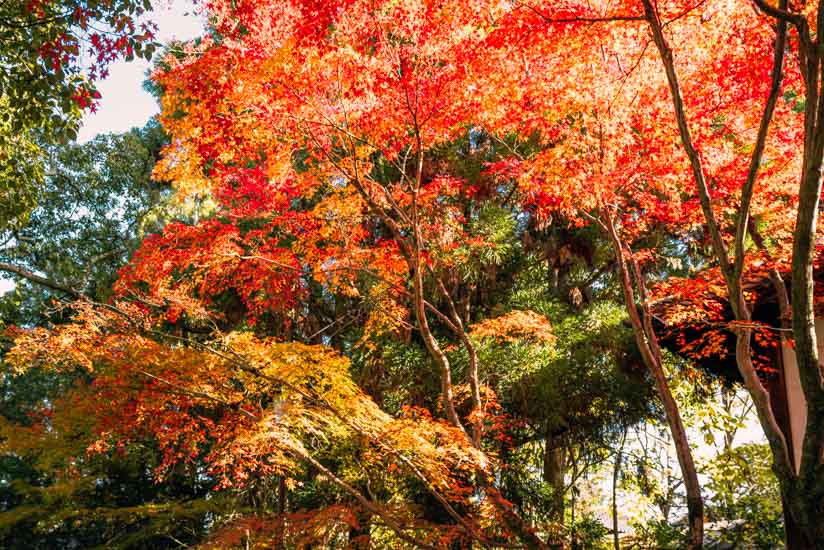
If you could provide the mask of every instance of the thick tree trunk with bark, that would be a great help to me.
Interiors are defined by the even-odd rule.
[[[817,549],[815,545],[805,534],[803,529],[796,521],[793,515],[790,511],[793,507],[793,498],[786,496],[782,496],[782,502],[785,532],[786,549],[791,550],[812,550]]]
[[[807,404],[807,420],[800,467],[795,480],[782,480],[784,500],[789,507],[792,518],[791,528],[797,526],[801,539],[798,543],[800,548],[824,548],[824,430],[824,367],[820,364],[815,325],[814,264],[816,249],[818,213],[822,188],[821,171],[824,158],[824,44],[821,40],[821,31],[824,26],[824,5],[819,1],[817,23],[817,35],[814,41],[800,25],[802,68],[806,91],[804,156],[799,193],[799,202],[793,244],[791,291],[792,323],[795,356]]]
[[[796,479],[781,479],[783,498],[791,516],[788,525],[788,547],[793,544],[800,548],[824,548],[824,445],[824,374],[819,359],[815,321],[814,273],[813,268],[816,251],[816,234],[820,197],[822,188],[821,171],[824,158],[824,45],[821,41],[820,31],[824,22],[824,5],[818,3],[818,35],[814,41],[805,35],[803,25],[799,30],[801,37],[802,65],[807,98],[805,113],[805,141],[802,174],[799,191],[799,203],[793,242],[792,278],[791,283],[792,330],[796,360],[807,404],[807,422],[800,466]]]
[[[566,487],[565,482],[567,449],[563,441],[559,438],[547,434],[544,445],[543,468],[543,481],[551,486],[552,492],[552,499],[550,503],[549,518],[553,524],[550,529],[549,543],[552,548],[563,548],[562,528],[564,523],[564,500]]]
[[[566,461],[566,448],[561,440],[548,436],[546,437],[543,461],[543,476],[544,482],[548,483],[552,488],[553,492],[553,499],[551,504],[550,517],[552,521],[563,524],[564,514],[564,504]]]

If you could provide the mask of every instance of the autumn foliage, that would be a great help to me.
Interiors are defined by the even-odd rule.
[[[698,360],[723,356],[742,320],[730,316],[728,282],[712,246],[735,249],[744,182],[749,179],[766,98],[770,95],[776,21],[743,1],[659,1],[653,22],[641,2],[343,1],[203,0],[212,32],[167,56],[151,76],[161,91],[162,123],[171,138],[154,175],[173,184],[179,202],[209,200],[215,205],[206,219],[172,223],[145,240],[119,275],[110,304],[77,303],[73,321],[51,330],[20,331],[8,360],[15,369],[85,369],[90,381],[49,406],[31,429],[34,439],[55,437],[45,426],[87,419],[88,453],[118,453],[151,438],[163,456],[154,473],[158,479],[180,467],[202,465],[221,490],[241,490],[258,479],[279,478],[293,490],[307,469],[320,475],[344,496],[319,510],[246,516],[217,529],[213,544],[237,545],[250,531],[297,545],[359,531],[364,516],[407,543],[440,548],[473,540],[489,546],[524,541],[537,548],[547,545],[495,485],[521,424],[500,410],[497,394],[480,379],[478,345],[540,345],[549,354],[557,338],[548,317],[526,308],[501,311],[487,305],[512,246],[484,221],[498,211],[535,234],[553,227],[594,229],[608,243],[623,293],[641,354],[667,407],[668,392],[652,318],[685,356]],[[772,272],[788,276],[804,127],[803,75],[795,63],[786,63],[769,129],[759,154],[742,270],[747,302],[757,303]],[[431,408],[406,403],[394,416],[355,382],[349,358],[355,349],[377,354],[386,341],[409,343],[415,337],[433,363],[440,395]],[[673,94],[650,29],[664,32],[681,86],[683,117],[673,116]],[[765,377],[778,342],[773,328],[758,320],[754,361]],[[100,68],[131,44],[92,36]],[[356,343],[342,344],[331,331],[346,320],[364,328]],[[411,497],[413,485],[444,512],[436,521]],[[74,46],[55,42],[41,53],[57,60]],[[707,196],[693,172],[697,157],[709,189]],[[718,238],[707,229],[707,203],[717,220]],[[135,34],[134,22],[114,20],[125,34]],[[692,131],[692,152],[684,147],[684,122]],[[667,409],[674,434],[681,421]],[[787,49],[796,53],[799,42],[791,35]],[[692,457],[678,456],[686,473]],[[379,471],[381,488],[368,484]]]

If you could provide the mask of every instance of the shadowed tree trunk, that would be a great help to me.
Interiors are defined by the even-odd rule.
[[[618,519],[617,492],[617,488],[621,470],[622,469],[623,451],[626,440],[627,433],[626,429],[624,429],[619,447],[616,452],[614,462],[612,484],[612,514],[613,542],[614,550],[620,550],[620,543]]]
[[[555,526],[562,528],[564,521],[564,508],[566,461],[566,447],[561,439],[548,434],[545,440],[543,462],[543,479],[545,483],[549,484],[552,490],[552,499],[550,504],[549,519],[555,525],[551,526],[552,532],[556,532]],[[553,547],[561,548],[563,544],[562,529],[557,529],[557,535],[550,535],[548,543]]]

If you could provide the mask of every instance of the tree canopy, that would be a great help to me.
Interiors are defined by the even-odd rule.
[[[39,181],[38,203],[19,195],[9,202],[0,269],[25,281],[3,303],[9,338],[3,432],[9,484],[0,535],[18,545],[18,532],[32,532],[37,544],[238,547],[530,547],[598,547],[611,529],[613,546],[620,549],[618,492],[636,490],[650,498],[662,519],[635,529],[653,547],[700,547],[715,534],[707,517],[736,524],[734,540],[769,547],[785,532],[787,548],[822,548],[824,392],[814,324],[821,301],[819,219],[824,55],[817,30],[824,16],[819,3],[713,0],[534,1],[203,0],[210,27],[204,36],[165,53],[151,75],[162,109],[158,124],[84,145],[56,144],[51,137],[70,136],[80,110],[94,107],[94,82],[117,57],[153,56],[152,27],[140,19],[149,2],[29,2],[21,8],[0,4],[0,32],[9,36],[0,95],[10,114],[1,148],[39,161],[10,163],[7,182]],[[612,505],[608,528],[581,501],[581,487],[609,469]],[[732,444],[749,410],[756,416],[768,443],[736,447]],[[696,430],[710,446],[720,430],[725,445],[710,462],[697,455]],[[716,381],[701,366],[732,357],[737,375]],[[113,490],[156,484],[133,498],[114,498]],[[735,461],[752,467],[748,480],[731,475]],[[51,532],[40,525],[45,510],[58,517]],[[80,46],[90,42],[92,63],[83,64]],[[701,410],[722,401],[712,422]],[[735,406],[737,382],[747,399]]]

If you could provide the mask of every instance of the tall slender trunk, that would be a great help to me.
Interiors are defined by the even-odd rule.
[[[622,467],[623,451],[626,440],[627,433],[626,428],[623,433],[620,445],[616,452],[613,469],[612,488],[612,514],[613,542],[614,550],[620,550],[620,543],[618,519],[617,490],[619,480]]]
[[[733,406],[733,401],[735,390],[724,387],[722,387],[720,391],[720,396],[723,408],[726,414],[731,417],[734,413]],[[727,425],[724,427],[723,440],[723,448],[725,453],[728,453],[732,448],[735,435],[737,431],[737,427]]]
[[[468,367],[467,378],[469,383],[473,410],[471,414],[472,440],[474,447],[480,448],[483,431],[483,406],[480,389],[479,363],[477,350],[474,344],[467,334],[464,321],[461,316],[452,297],[440,277],[436,277],[438,287],[447,304],[450,317],[452,321],[450,326],[461,342],[468,355]],[[467,297],[466,314],[469,315],[469,305]]]
[[[426,316],[426,309],[423,288],[423,266],[418,243],[420,239],[416,239],[414,264],[413,269],[413,298],[414,308],[420,332],[430,356],[434,359],[440,368],[442,380],[442,395],[445,413],[448,420],[455,426],[465,432],[463,425],[454,405],[454,395],[450,363],[433,334]]]
[[[658,395],[662,402],[675,447],[687,495],[688,522],[690,535],[690,548],[699,549],[703,547],[703,504],[697,472],[682,419],[676,402],[670,390],[668,381],[663,367],[660,348],[652,326],[651,316],[646,295],[646,287],[638,266],[634,263],[635,280],[645,312],[642,320],[635,297],[632,280],[625,253],[631,257],[617,232],[611,213],[605,207],[601,214],[601,222],[609,234],[613,246],[626,308],[629,315],[634,335],[644,363],[652,375]]]
[[[573,484],[571,488],[570,511],[570,545],[573,550],[578,548],[577,538],[576,517],[577,493],[576,485],[578,477],[578,457],[576,453],[571,453],[571,460]]]
[[[442,375],[442,395],[447,419],[455,426],[466,434],[464,427],[454,405],[454,398],[450,363],[431,331],[427,318],[423,285],[424,263],[422,252],[423,244],[423,238],[419,222],[418,201],[418,195],[423,182],[424,153],[417,116],[417,111],[407,104],[413,119],[416,142],[416,169],[414,179],[414,186],[411,199],[411,209],[410,216],[412,235],[411,265],[413,272],[413,288],[414,292],[413,301],[420,332],[429,353],[440,367]]]
[[[286,480],[284,476],[280,476],[278,479],[277,506],[278,524],[275,535],[274,547],[279,550],[285,548],[286,519],[285,521],[287,493]]]
[[[473,443],[476,447],[480,448],[483,431],[483,405],[480,390],[480,382],[477,350],[466,333],[462,331],[460,338],[469,356],[469,369],[467,378],[469,382],[472,399],[473,408],[472,417],[472,439]]]

